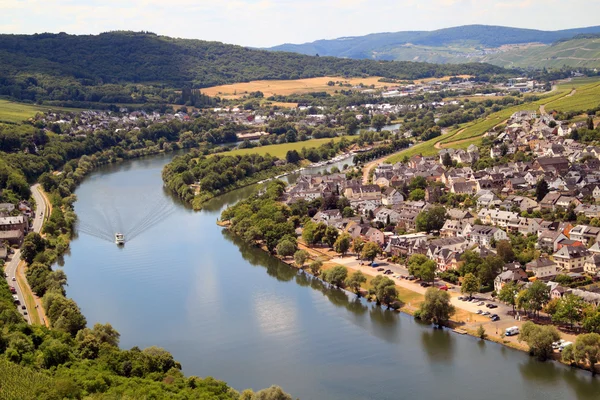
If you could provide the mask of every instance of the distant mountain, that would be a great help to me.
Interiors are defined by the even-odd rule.
[[[571,39],[565,40],[560,40],[550,45],[531,46],[488,55],[481,58],[480,61],[506,67],[541,68],[559,68],[565,66],[575,68],[579,67],[584,68],[600,68],[600,35],[588,34],[581,34]]]
[[[581,34],[593,34],[600,33],[600,26],[589,27],[555,31],[546,31],[498,26],[476,25],[463,26],[429,31],[409,31],[390,33],[379,33],[356,37],[344,37],[332,40],[319,40],[314,42],[302,44],[285,44],[267,49],[273,51],[285,51],[311,55],[343,57],[359,59],[418,61],[441,63],[453,63],[469,61],[480,61],[481,57],[503,46],[510,45],[520,45],[531,43],[551,44],[562,39],[568,39]]]

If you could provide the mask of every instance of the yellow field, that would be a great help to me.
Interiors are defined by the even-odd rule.
[[[428,83],[428,82],[437,81],[446,81],[453,77],[451,76],[443,76],[445,77],[438,78],[434,77],[430,78],[420,79],[415,80],[415,82]],[[462,78],[463,79],[470,78],[473,76],[469,75],[457,75],[456,77]]]
[[[389,83],[379,82],[380,77],[355,78],[329,77],[312,78],[293,80],[267,80],[255,81],[218,86],[202,89],[203,93],[210,96],[219,96],[223,98],[233,99],[242,97],[245,94],[252,92],[261,91],[267,97],[274,95],[285,95],[323,91],[330,93],[340,89],[340,86],[328,86],[327,82],[332,81],[336,82],[339,81],[353,86],[361,83],[367,86],[373,85],[377,88],[393,85]]]

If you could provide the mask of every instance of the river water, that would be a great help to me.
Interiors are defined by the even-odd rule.
[[[249,195],[255,188],[240,189],[212,201],[200,212],[193,212],[163,190],[160,171],[173,155],[161,155],[102,168],[89,176],[77,190],[76,212],[89,232],[95,226],[104,233],[113,226],[128,232],[137,225],[139,233],[122,248],[98,235],[81,234],[71,242],[71,252],[65,256],[64,267],[69,279],[67,294],[78,302],[90,324],[110,322],[121,334],[121,348],[156,346],[167,348],[180,361],[186,374],[217,377],[240,390],[247,388],[259,389],[277,383],[295,397],[303,399],[524,399],[600,399],[600,378],[551,362],[539,363],[523,353],[495,344],[422,325],[409,316],[380,309],[337,290],[333,290],[228,234],[215,224],[222,209]]]

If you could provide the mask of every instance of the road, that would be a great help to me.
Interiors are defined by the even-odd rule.
[[[32,311],[27,308],[23,291],[25,290],[31,293],[31,290],[28,284],[25,285],[28,287],[22,288],[17,279],[17,269],[21,261],[20,257],[21,253],[19,248],[10,257],[9,261],[5,265],[6,280],[8,281],[9,286],[15,287],[16,293],[20,301],[19,309],[20,313],[26,311],[28,313],[24,317],[30,325],[31,323],[30,313]],[[34,231],[39,233],[42,227],[46,208],[46,201],[39,189],[39,183],[31,187],[32,195],[36,203],[36,211],[32,226]],[[40,320],[45,321],[42,316],[41,306],[35,311],[40,313]],[[25,306],[25,310],[20,307]]]

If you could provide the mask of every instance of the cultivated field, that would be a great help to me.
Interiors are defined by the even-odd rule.
[[[292,150],[300,151],[303,147],[307,148],[316,148],[323,144],[333,140],[335,142],[341,140],[340,136],[335,138],[330,138],[312,139],[305,141],[290,143],[279,144],[250,148],[234,150],[217,154],[226,155],[233,155],[258,154],[263,155],[267,154],[280,158],[285,158],[287,151]],[[347,140],[351,141],[353,137],[346,137]]]
[[[595,108],[600,106],[600,82],[597,78],[594,83],[582,84],[576,81],[566,83],[560,86],[574,90],[573,95],[568,95],[561,98],[548,104],[547,111],[554,110],[569,112],[579,111],[584,112],[590,109]]]
[[[18,123],[34,116],[39,112],[46,112],[52,110],[82,111],[75,109],[70,109],[58,107],[40,106],[31,104],[19,103],[9,101],[0,99],[0,122]]]
[[[326,85],[329,81],[338,82],[342,82],[353,86],[361,84],[368,86],[373,85],[378,88],[393,85],[389,83],[379,82],[379,77],[356,78],[328,77],[313,78],[292,80],[268,80],[254,81],[218,86],[202,89],[203,93],[210,96],[218,96],[232,99],[239,98],[248,93],[252,92],[261,91],[267,97],[274,95],[287,95],[300,93],[319,92],[325,91],[331,93],[342,88],[339,85],[331,86]]]

